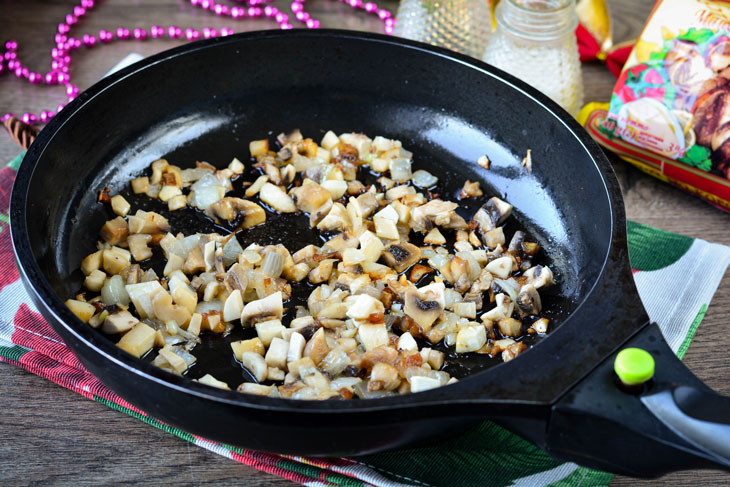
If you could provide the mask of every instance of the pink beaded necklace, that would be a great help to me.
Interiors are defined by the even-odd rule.
[[[18,43],[12,39],[4,43],[5,51],[0,51],[0,75],[9,71],[32,84],[63,85],[68,99],[67,103],[75,98],[79,91],[78,86],[72,83],[70,73],[71,53],[83,46],[89,48],[116,41],[135,40],[141,41],[158,38],[182,39],[192,41],[233,34],[235,30],[225,27],[218,30],[205,27],[200,30],[189,28],[185,29],[172,25],[168,27],[152,26],[149,30],[138,28],[131,30],[120,26],[115,32],[100,30],[97,36],[85,34],[80,38],[69,36],[71,30],[96,4],[96,0],[81,0],[80,5],[74,7],[73,12],[65,16],[64,22],[60,23],[54,38],[56,46],[51,53],[51,70],[45,74],[31,71],[23,65],[17,54]],[[265,17],[274,19],[282,30],[286,30],[294,28],[289,22],[289,16],[272,5],[262,5],[273,0],[240,0],[241,6],[229,6],[210,0],[190,0],[191,6],[210,11],[216,15],[233,19]],[[339,0],[355,9],[359,9],[378,16],[384,23],[384,31],[392,35],[395,21],[390,12],[379,7],[375,2],[359,0]],[[305,0],[293,0],[290,7],[296,19],[308,28],[315,29],[320,27],[320,22],[312,18],[304,8]],[[37,114],[28,111],[19,118],[28,125],[45,124],[66,105],[60,104],[55,111],[44,110]],[[7,113],[0,118],[2,122],[15,114]]]

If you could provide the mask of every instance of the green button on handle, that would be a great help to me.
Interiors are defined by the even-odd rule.
[[[629,386],[633,386],[642,384],[649,380],[654,376],[655,364],[653,357],[647,351],[637,348],[627,348],[618,353],[614,365],[614,369],[621,382]]]

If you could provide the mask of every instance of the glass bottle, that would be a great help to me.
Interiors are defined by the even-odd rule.
[[[574,0],[501,0],[496,9],[495,13],[497,28],[483,56],[483,60],[521,79],[550,97],[575,117],[583,102],[583,82],[575,32],[578,22]]]
[[[480,57],[483,53],[492,31],[489,0],[401,0],[397,13],[394,34],[397,36],[419,41],[451,49],[476,58]]]

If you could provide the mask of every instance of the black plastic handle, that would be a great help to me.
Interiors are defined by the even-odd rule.
[[[708,455],[712,455],[717,463],[730,468],[730,398],[718,395],[713,392],[701,391],[691,387],[679,386],[675,388],[644,395],[641,398],[642,403],[663,423],[676,434],[699,449],[705,451]]]
[[[666,343],[656,324],[649,324],[624,346],[643,348],[652,354],[656,362],[655,377],[639,391],[628,391],[619,385],[613,369],[616,354],[612,355],[554,405],[549,421],[543,447],[557,458],[576,462],[590,467],[637,477],[657,477],[672,471],[699,468],[720,468],[730,470],[730,399],[716,394],[692,374],[675,355]]]

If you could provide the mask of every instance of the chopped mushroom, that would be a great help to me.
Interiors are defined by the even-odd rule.
[[[322,187],[327,190],[332,200],[336,200],[340,198],[344,195],[347,190],[348,186],[348,182],[341,180],[326,180],[322,182]]]
[[[528,282],[533,284],[536,289],[554,284],[553,272],[548,267],[539,265],[534,267],[533,267],[524,272],[524,276],[527,278]]]
[[[483,239],[486,246],[490,249],[495,249],[497,246],[505,244],[505,237],[503,227],[498,227],[483,233]]]
[[[265,154],[269,149],[269,143],[268,139],[264,139],[260,140],[256,140],[249,143],[249,151],[251,156],[254,157]]]
[[[123,336],[117,344],[118,347],[138,358],[143,356],[153,348],[156,334],[155,330],[146,324],[139,321],[134,327]]]
[[[278,211],[284,213],[292,213],[296,211],[296,205],[290,196],[280,187],[267,182],[261,188],[259,192],[259,196],[262,201]]]
[[[384,307],[381,301],[367,294],[361,294],[357,296],[353,296],[353,299],[349,302],[346,315],[354,320],[359,321],[372,322],[373,315],[382,316],[384,312]]]
[[[262,382],[267,379],[268,371],[268,367],[263,357],[257,353],[253,352],[244,352],[241,357],[241,363],[253,376],[258,382]]]
[[[515,319],[510,317],[506,317],[499,320],[497,324],[501,334],[504,336],[513,337],[519,337],[522,333],[521,329],[522,323]]]
[[[127,223],[120,215],[114,219],[107,221],[102,228],[100,232],[100,236],[103,240],[111,245],[115,245],[125,240],[129,233],[129,228]]]
[[[404,305],[403,309],[404,313],[419,325],[424,332],[428,331],[441,314],[444,308],[443,297],[438,294],[435,290],[425,287],[418,290],[414,288],[407,291],[404,296]]]
[[[467,226],[463,219],[454,210],[458,207],[457,203],[443,201],[439,199],[435,199],[413,209],[411,213],[410,225],[413,230],[421,232],[428,232],[435,226],[453,229],[465,229]]]
[[[224,304],[223,313],[223,320],[228,322],[240,319],[243,309],[243,301],[241,291],[236,289],[230,293]]]
[[[131,255],[129,251],[117,247],[113,247],[110,249],[105,249],[102,254],[102,264],[104,271],[111,275],[118,274],[126,267],[129,266]]]
[[[472,182],[467,179],[459,195],[459,199],[473,198],[482,196],[483,194],[482,190],[481,190],[479,181]]]
[[[81,263],[81,269],[84,274],[88,276],[90,274],[101,267],[102,263],[103,250],[100,250],[86,256]]]
[[[210,210],[215,217],[228,221],[240,221],[240,228],[247,229],[256,226],[265,222],[266,218],[265,212],[262,207],[253,202],[239,198],[230,197],[226,197],[210,205]]]
[[[398,370],[390,364],[380,362],[374,365],[371,371],[370,379],[368,383],[368,391],[387,390],[394,390],[400,385],[401,381]]]
[[[298,209],[306,213],[311,213],[321,207],[331,199],[331,196],[329,191],[313,181],[310,180],[305,182],[301,187],[294,188],[289,192]]]
[[[342,231],[348,229],[351,224],[350,216],[346,208],[340,203],[335,203],[326,215],[316,226],[320,231]]]
[[[482,167],[485,169],[489,170],[491,162],[488,156],[487,155],[483,155],[478,158],[477,163]]]
[[[230,291],[238,290],[241,293],[245,293],[248,285],[248,279],[243,267],[240,263],[235,263],[230,268],[226,274],[224,282]]]
[[[521,165],[523,168],[524,166],[528,173],[532,173],[532,164],[531,149],[527,149],[527,152],[525,158],[523,158]]]
[[[404,271],[409,267],[419,261],[421,257],[421,250],[413,244],[406,242],[398,242],[392,244],[385,248],[382,255],[387,265],[393,268],[399,273]]]
[[[135,261],[140,262],[150,258],[153,254],[151,249],[149,248],[148,243],[152,241],[152,236],[147,234],[134,234],[128,236],[127,241],[129,245],[129,249]]]
[[[256,337],[251,339],[245,340],[241,340],[231,343],[231,347],[235,356],[237,360],[242,361],[242,354],[245,352],[255,352],[264,357],[266,350],[260,338]]]
[[[476,353],[475,360],[510,360],[529,348],[522,340],[524,318],[533,321],[523,332],[535,337],[548,332],[548,320],[539,316],[543,309],[539,290],[554,283],[552,269],[538,265],[540,245],[505,223],[514,208],[497,197],[485,198],[479,182],[466,181],[459,198],[476,198],[480,207],[468,224],[459,214],[464,208],[439,196],[445,194],[436,176],[418,167],[412,155],[399,141],[360,134],[327,132],[319,145],[296,130],[279,134],[276,147],[267,138],[250,142],[251,166],[262,174],[249,181],[241,181],[246,166],[235,157],[223,170],[203,161],[185,170],[161,158],[151,163],[148,174],[131,181],[132,192],[154,198],[165,211],[197,212],[214,220],[218,232],[227,227],[232,233],[177,234],[177,215],[169,220],[160,213],[137,210],[121,195],[111,196],[106,189],[100,196],[117,216],[102,227],[96,252],[87,255],[81,263],[85,290],[66,304],[81,320],[109,335],[122,335],[118,346],[139,357],[155,349],[152,364],[177,374],[185,374],[196,361],[196,346],[210,339],[205,332],[226,335],[240,325],[257,337],[231,342],[231,354],[251,377],[236,389],[245,393],[298,399],[365,398],[423,391],[456,382],[442,367],[454,354]],[[266,211],[301,214],[321,241],[298,249],[288,247],[288,242],[257,242],[248,229],[266,222]],[[358,180],[360,168],[377,174],[377,184]],[[230,386],[206,374],[199,382],[226,389]],[[164,254],[162,277],[150,267]],[[234,186],[252,200],[231,196]],[[490,160],[484,155],[477,163],[488,169]],[[449,348],[448,354],[425,345],[430,344]]]
[[[318,227],[318,224],[329,214],[333,207],[333,203],[331,199],[327,199],[325,203],[319,208],[313,211],[310,215],[310,227]],[[344,227],[344,221],[342,226]]]
[[[410,379],[410,391],[414,393],[421,392],[439,387],[442,385],[440,381],[434,378],[422,376],[415,376]]]
[[[446,244],[446,240],[439,230],[439,229],[435,227],[424,237],[424,243],[436,245],[442,245]]]
[[[534,315],[538,315],[542,309],[541,299],[534,285],[532,284],[527,284],[522,287],[516,300],[516,304],[521,316]]]
[[[133,193],[138,194],[143,194],[148,192],[150,185],[148,176],[138,177],[139,178],[132,179],[130,183],[132,188]]]
[[[384,324],[361,324],[358,328],[358,338],[367,352],[388,344],[388,335],[387,330]]]
[[[100,292],[107,276],[103,271],[97,269],[88,274],[84,281],[84,286],[90,291],[96,292]]]
[[[371,215],[374,210],[378,208],[379,204],[375,196],[371,192],[367,192],[357,197],[358,205],[359,203],[362,213],[363,217],[366,218]]]
[[[492,197],[478,210],[474,216],[474,220],[479,224],[480,229],[483,234],[493,229],[502,224],[511,213],[513,208],[510,204],[496,197]]]
[[[130,210],[131,206],[123,196],[119,195],[114,195],[116,196],[111,197],[111,206],[114,213],[121,217],[125,217]]]
[[[478,326],[468,326],[463,328],[458,332],[456,340],[456,353],[465,353],[474,352],[482,348],[486,344],[487,338],[485,326],[476,325]]]
[[[303,351],[303,356],[311,359],[314,365],[318,365],[326,357],[330,351],[330,348],[327,342],[324,328],[319,328],[313,335],[306,344]]]
[[[538,333],[543,334],[547,333],[549,322],[550,321],[546,318],[540,318],[532,324],[532,328]]]
[[[93,304],[72,299],[68,299],[65,303],[66,305],[79,319],[87,324],[94,314],[96,309]]]
[[[485,269],[494,275],[499,277],[503,279],[507,278],[510,274],[512,270],[513,265],[513,261],[511,257],[507,256],[495,259],[486,265]]]
[[[129,311],[124,310],[120,310],[116,312],[108,314],[103,321],[102,326],[102,331],[106,333],[117,334],[126,332],[133,328],[140,320],[133,316]]]
[[[514,310],[514,303],[508,295],[500,293],[495,297],[496,305],[493,309],[482,315],[481,320],[497,320],[511,316]]]
[[[432,268],[424,265],[416,264],[411,269],[409,280],[414,283],[417,283],[424,276],[435,272],[436,271]]]
[[[133,234],[137,233],[152,234],[166,233],[170,229],[170,225],[167,219],[158,213],[152,212],[146,212],[142,210],[137,210],[136,214],[128,217],[129,229],[129,233]]]
[[[255,328],[258,336],[264,346],[267,347],[271,344],[274,339],[281,338],[283,331],[285,328],[279,319],[267,319],[269,320],[257,322]]]
[[[240,319],[242,324],[253,322],[264,321],[272,318],[281,319],[283,315],[282,292],[276,292],[264,298],[247,303],[244,307]]]

